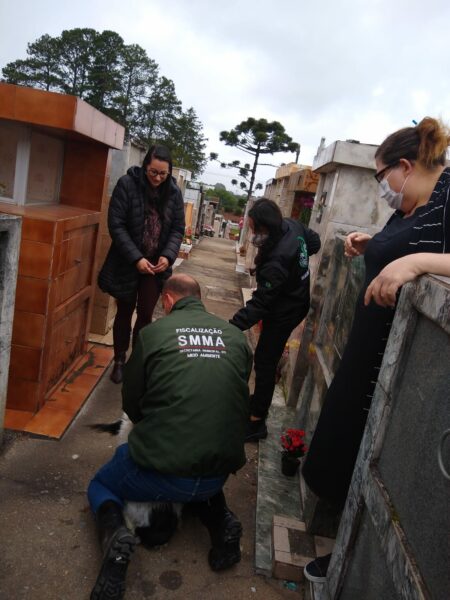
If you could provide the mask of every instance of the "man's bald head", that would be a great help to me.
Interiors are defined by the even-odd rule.
[[[168,314],[171,310],[174,304],[179,300],[185,297],[192,296],[201,299],[201,291],[200,286],[194,278],[186,274],[174,274],[164,284],[162,292],[162,299],[165,312]]]

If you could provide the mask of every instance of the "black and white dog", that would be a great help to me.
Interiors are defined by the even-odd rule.
[[[125,501],[124,516],[128,526],[140,539],[142,544],[147,547],[152,547],[161,545],[168,542],[177,529],[181,516],[183,505],[179,503],[163,502],[156,501],[152,502],[139,502]],[[133,427],[133,424],[124,412],[122,416],[118,421],[110,423],[100,423],[89,426],[97,431],[106,432],[117,437],[117,446],[127,442],[128,436]]]

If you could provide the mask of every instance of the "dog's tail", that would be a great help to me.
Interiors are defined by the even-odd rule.
[[[89,425],[89,427],[98,431],[108,433],[112,435],[118,435],[122,426],[122,418],[116,421],[111,423],[101,423],[93,424]]]

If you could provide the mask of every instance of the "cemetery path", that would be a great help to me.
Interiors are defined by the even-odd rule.
[[[93,474],[110,456],[114,449],[114,441],[106,435],[93,432],[87,425],[96,422],[110,422],[120,417],[120,387],[110,382],[107,371],[64,436],[58,441],[9,432],[5,434],[6,442],[0,454],[0,527],[3,543],[0,573],[0,600],[80,600],[88,598],[99,569],[100,557],[93,520],[86,498],[86,488]],[[243,522],[242,559],[238,565],[223,573],[212,573],[207,564],[209,541],[206,529],[192,517],[187,518],[168,545],[151,551],[138,547],[128,570],[126,599],[179,600],[206,600],[299,598],[299,594],[283,588],[282,582],[257,576],[254,571],[255,520],[257,481],[257,445],[247,445],[247,464],[237,475],[230,477],[225,490],[230,507]],[[224,239],[204,238],[177,270],[197,277],[202,287],[203,299],[208,310],[226,319],[230,318],[241,304],[240,288],[248,283],[243,275],[236,273],[235,243]]]

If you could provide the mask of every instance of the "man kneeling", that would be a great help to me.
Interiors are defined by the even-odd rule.
[[[229,474],[235,472],[245,464],[244,439],[249,413],[248,379],[252,362],[251,352],[241,331],[227,322],[207,312],[200,299],[200,288],[195,279],[181,273],[168,279],[162,291],[162,303],[167,316],[142,329],[124,371],[122,394],[123,409],[134,424],[127,443],[118,447],[112,460],[101,468],[89,484],[88,498],[96,519],[103,556],[103,562],[90,600],[119,600],[124,597],[126,570],[137,540],[126,527],[122,512],[124,501],[195,503],[196,512],[209,531],[212,545],[208,559],[212,570],[227,568],[240,560],[239,540],[242,534],[241,524],[226,505],[222,489]]]

